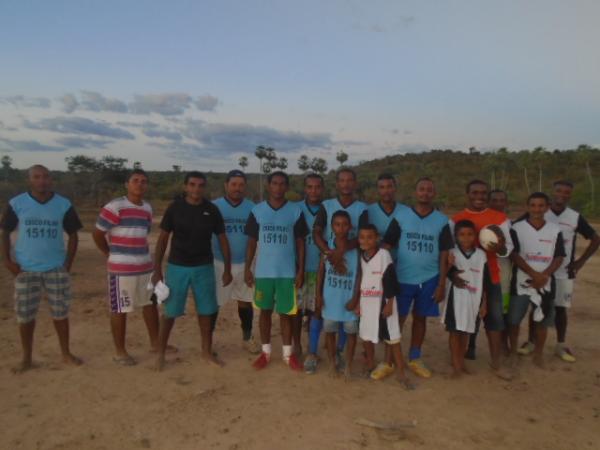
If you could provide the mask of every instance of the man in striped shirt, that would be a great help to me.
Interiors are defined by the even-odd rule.
[[[158,351],[158,313],[156,305],[151,300],[152,290],[149,284],[153,270],[153,263],[149,250],[148,237],[152,222],[152,207],[143,198],[147,190],[148,180],[146,173],[140,169],[135,169],[129,175],[126,182],[127,195],[111,201],[103,207],[99,215],[93,235],[94,240],[98,248],[107,258],[109,302],[111,317],[111,328],[116,354],[113,360],[120,365],[135,365],[136,361],[125,350],[126,314],[134,310],[134,306],[142,308],[144,320],[149,334],[152,352]]]

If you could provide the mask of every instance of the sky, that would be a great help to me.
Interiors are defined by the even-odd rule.
[[[150,170],[169,170],[176,164],[186,170],[225,171],[237,166],[240,156],[249,156],[251,172],[259,168],[253,152],[258,145],[270,146],[289,161],[289,171],[298,171],[296,160],[301,154],[325,158],[333,168],[337,151],[349,153],[349,164],[393,154],[438,148],[464,150],[472,146],[485,151],[507,146],[511,150],[539,147],[573,149],[579,144],[600,145],[600,26],[600,3],[594,0],[412,1],[375,0],[235,1],[46,1],[6,0],[0,3],[0,155],[10,155],[16,168],[41,163],[53,169],[66,169],[65,157],[81,154],[96,158],[108,155],[123,157]]]

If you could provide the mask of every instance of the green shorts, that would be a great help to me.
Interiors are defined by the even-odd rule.
[[[295,284],[295,278],[256,278],[255,282],[254,305],[261,310],[275,310],[278,314],[293,315],[297,314],[297,302]]]

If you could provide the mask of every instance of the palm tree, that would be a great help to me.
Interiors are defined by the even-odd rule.
[[[261,145],[257,147],[255,151],[255,155],[259,160],[259,187],[260,199],[262,202],[263,196],[263,190],[262,175],[264,171],[262,160],[266,157],[267,153],[267,148]]]
[[[344,164],[348,159],[349,157],[347,153],[346,154],[343,150],[339,150],[341,151],[337,152],[336,159],[339,163],[341,168]]]
[[[239,158],[238,163],[241,167],[243,172],[245,169],[248,165],[249,164],[248,159],[246,156],[243,156]]]

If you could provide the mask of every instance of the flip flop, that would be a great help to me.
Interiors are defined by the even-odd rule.
[[[129,356],[123,356],[119,357],[113,357],[113,362],[119,365],[124,366],[133,366],[137,364],[136,360],[133,357]]]

